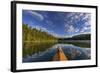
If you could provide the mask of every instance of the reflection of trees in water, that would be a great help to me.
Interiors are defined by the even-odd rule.
[[[58,43],[65,44],[71,44],[79,47],[90,48],[91,47],[91,43],[89,39],[89,41],[84,40],[84,41],[81,40],[77,41],[79,40],[76,40],[72,41],[61,41]]]
[[[55,45],[56,43],[56,45],[59,44],[68,44],[66,45],[70,44],[69,45],[71,44],[76,45],[72,48],[65,45],[62,46],[60,45],[57,46],[64,47],[64,46],[67,48],[63,49],[66,54],[67,55],[69,60],[73,60],[77,58],[76,57],[78,58],[79,57],[84,59],[85,57],[86,56],[88,55],[81,55],[82,54],[82,50],[81,52],[78,48],[74,48],[77,47],[78,44],[78,47],[82,47],[87,48],[85,47],[89,48],[87,47],[91,48],[89,47],[90,45],[90,43],[78,42],[66,42],[68,43],[64,42],[65,43],[61,42],[63,43],[48,42],[23,42],[23,57],[32,56],[34,54],[41,54],[41,52],[43,52],[47,50],[49,49],[47,48],[49,48]],[[56,46],[55,50],[57,48]],[[87,57],[90,58],[90,57],[91,56]],[[51,48],[51,49],[52,49],[53,48]],[[84,48],[84,50],[85,50],[85,49]]]
[[[81,52],[75,49],[72,50],[71,58],[73,59],[77,56],[81,54]]]
[[[23,57],[31,56],[32,55],[36,53],[36,54],[40,54],[38,53],[45,51],[56,43],[52,42],[45,42],[47,43],[41,42],[43,43],[35,42],[24,42],[23,45]]]
[[[81,60],[90,59],[91,57],[91,51],[90,53],[91,49],[89,47],[88,49],[74,46],[65,46],[67,47],[63,47],[64,52],[66,56],[67,56],[69,60]]]

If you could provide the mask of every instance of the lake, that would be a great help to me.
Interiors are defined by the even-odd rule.
[[[23,63],[36,62],[44,62],[53,61],[53,58],[54,56],[57,52],[57,48],[60,47],[61,47],[66,57],[68,57],[69,62],[71,60],[84,60],[91,59],[91,50],[90,45],[91,47],[90,42],[89,40],[85,41],[80,40],[78,41],[71,40],[73,41],[61,42],[41,42],[43,43],[39,42],[24,42],[23,45]]]

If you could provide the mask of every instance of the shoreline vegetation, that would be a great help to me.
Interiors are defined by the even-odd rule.
[[[24,24],[22,25],[23,33],[23,41],[22,39],[23,43],[23,57],[27,57],[27,55],[31,55],[35,53],[39,53],[46,50],[46,49],[51,47],[53,45],[59,43],[73,44],[77,46],[88,47],[90,47],[91,46],[90,41],[91,35],[89,34],[82,34],[74,36],[70,38],[59,38],[52,35],[40,29],[41,30],[37,30],[36,28],[29,27],[28,24]]]
[[[84,34],[76,35],[72,37],[66,38],[62,38],[56,37],[42,30],[43,29],[38,30],[35,28],[29,27],[28,24],[23,24],[22,29],[23,27],[23,41],[26,42],[33,42],[31,41],[38,42],[55,42],[66,41],[70,41],[75,42],[77,39],[77,43],[78,41],[81,42],[79,41],[85,42],[83,41],[87,42],[91,40],[91,34]]]
[[[38,42],[36,41],[41,42],[45,41],[46,42],[47,41],[52,42],[50,41],[55,42],[57,42],[57,38],[53,36],[52,35],[47,33],[47,32],[42,31],[41,29],[39,30],[35,29],[37,28],[32,28],[27,25],[28,24],[23,24],[23,41],[31,41]]]

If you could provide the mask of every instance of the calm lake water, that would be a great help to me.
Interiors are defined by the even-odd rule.
[[[29,42],[25,42],[23,45],[23,63],[34,62],[39,62],[52,61],[52,60],[54,56],[57,52],[57,48],[60,47],[61,47],[63,51],[66,56],[66,58],[67,56],[69,61],[72,60],[84,60],[91,59],[91,54],[90,41],[76,41],[78,42],[74,41],[69,41],[67,42],[52,43],[48,42],[49,43],[39,43]]]

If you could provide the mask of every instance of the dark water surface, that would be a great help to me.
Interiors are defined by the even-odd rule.
[[[77,41],[79,42],[75,41],[70,41],[65,43],[61,42],[57,43],[53,43],[47,42],[49,43],[45,42],[47,43],[39,43],[29,42],[25,42],[23,45],[23,63],[34,62],[39,62],[52,61],[53,57],[57,52],[57,48],[60,47],[61,47],[63,51],[66,56],[66,58],[67,56],[69,61],[72,60],[84,60],[91,59],[91,54],[90,41],[79,41],[81,42]]]

